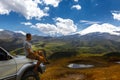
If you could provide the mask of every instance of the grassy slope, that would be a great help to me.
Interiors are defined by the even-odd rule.
[[[120,64],[116,64],[111,62],[109,62],[105,59],[103,57],[97,56],[90,56],[92,57],[85,56],[81,56],[79,57],[75,57],[62,59],[55,61],[56,60],[52,61],[51,60],[51,64],[47,66],[47,68],[46,72],[42,75],[41,74],[41,79],[44,80],[77,80],[76,78],[81,76],[79,75],[81,75],[85,76],[81,79],[78,80],[119,80],[120,78],[119,79],[120,69]],[[69,63],[73,63],[73,62],[89,64],[93,64],[97,66],[96,67],[87,69],[71,69],[66,67]],[[71,76],[73,75],[75,76],[71,78],[70,76]]]
[[[82,52],[86,54],[78,54],[78,55],[71,58],[69,56],[69,58],[54,60],[54,59],[52,60],[50,65],[47,66],[47,68],[46,72],[42,75],[41,76],[42,80],[75,80],[76,76],[76,74],[78,78],[80,76],[78,75],[83,75],[85,79],[78,79],[81,80],[119,80],[120,68],[119,69],[120,65],[118,64],[114,64],[110,62],[107,62],[110,60],[103,57],[100,57],[104,55],[105,54],[89,54],[87,53],[91,50],[89,50],[89,47],[80,47],[82,48],[77,48],[78,53],[82,53]],[[49,56],[57,52],[66,52],[72,50],[71,47],[72,47],[71,45],[64,42],[57,41],[55,42],[47,42],[44,47],[44,48],[47,52],[47,56]],[[84,63],[91,63],[96,65],[96,67],[88,69],[70,69],[66,67],[69,63],[73,63],[71,62]],[[43,43],[45,42],[37,42],[39,43],[35,43],[33,47],[34,50],[42,49],[41,45],[45,44]],[[13,51],[12,50],[12,54],[17,53],[17,54],[19,53],[23,53],[23,49],[22,48],[18,48],[20,49],[17,49]],[[75,77],[70,78],[71,75]],[[86,49],[88,49],[88,52],[86,52]],[[74,50],[74,47],[73,48]]]
[[[33,50],[45,49],[45,50],[47,54],[47,56],[49,56],[53,54],[54,53],[58,52],[71,50],[71,46],[70,46],[64,42],[59,41],[49,42],[45,42],[39,41],[41,42],[33,43],[32,49],[33,47]],[[10,52],[10,53],[14,55],[15,54],[24,54],[24,49],[22,48],[18,48],[14,50]],[[43,48],[42,45],[44,44],[45,44]]]
[[[48,57],[55,53],[61,53],[59,52],[64,53],[62,52],[68,53],[72,52],[74,54],[72,55],[77,54],[78,54],[78,55],[82,53],[86,53],[84,54],[89,53],[91,53],[96,55],[96,53],[102,54],[101,53],[111,52],[111,49],[110,49],[105,46],[97,45],[89,46],[91,45],[88,46],[89,43],[84,42],[84,44],[83,46],[81,42],[79,43],[71,42],[71,44],[68,40],[68,42],[66,41],[52,40],[54,41],[50,40],[52,41],[42,41],[34,43],[33,44],[33,49],[36,50],[41,49],[45,49]],[[12,51],[11,50],[11,54],[24,54],[24,49],[23,48],[20,48],[16,49]],[[85,45],[86,44],[88,45]]]

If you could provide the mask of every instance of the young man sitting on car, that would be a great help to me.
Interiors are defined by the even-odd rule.
[[[48,62],[45,58],[43,54],[42,55],[43,52],[39,50],[40,51],[33,51],[32,48],[32,44],[30,42],[32,38],[32,35],[29,33],[26,34],[26,39],[24,43],[24,48],[26,57],[32,59],[38,60],[36,65],[34,69],[35,73],[37,71],[38,67],[42,61],[44,64],[48,64]]]

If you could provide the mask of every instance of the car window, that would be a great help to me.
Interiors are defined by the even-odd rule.
[[[8,56],[6,52],[0,48],[0,61],[7,60],[7,56]]]

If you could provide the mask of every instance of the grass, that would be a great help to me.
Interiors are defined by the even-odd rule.
[[[78,79],[79,80],[120,80],[119,76],[120,72],[120,64],[113,63],[108,61],[103,58],[101,57],[103,56],[79,56],[75,57],[67,58],[51,61],[51,64],[47,65],[47,69],[45,73],[41,75],[41,80],[77,80],[76,78],[81,77],[78,75],[82,75],[85,77]],[[73,63],[77,62],[76,63],[94,64],[95,66],[96,67],[85,69],[71,69],[66,66],[69,64],[75,62]],[[70,77],[73,76],[72,78]]]
[[[115,65],[114,60],[117,61],[115,60],[120,60],[120,57],[115,57],[117,56],[113,57],[114,56],[110,57],[104,57],[105,53],[101,54],[95,54],[97,53],[92,54],[88,53],[93,50],[89,50],[89,47],[85,48],[87,47],[81,47],[83,48],[78,49],[80,48],[76,49],[78,50],[78,55],[73,57],[64,58],[51,60],[49,65],[47,65],[47,68],[45,73],[41,75],[39,76],[41,76],[41,80],[77,80],[76,77],[77,78],[81,78],[81,79],[77,79],[79,80],[120,80],[119,76],[120,72],[120,64],[116,64]],[[48,56],[49,56],[57,52],[64,52],[72,50],[71,47],[71,45],[67,45],[66,43],[62,42],[50,42],[46,43],[44,47],[45,51],[46,49],[47,55]],[[66,66],[71,63],[94,64],[95,66],[94,68],[84,69],[71,69]],[[41,49],[41,45],[42,45],[45,43],[38,43],[34,45],[33,44],[33,49],[36,50]],[[13,51],[12,50],[12,54],[21,52],[22,51],[24,50],[21,48],[19,48],[17,49]],[[83,76],[83,78],[82,79],[81,77],[82,74]],[[84,53],[84,54],[82,53],[83,51]],[[115,55],[114,53],[113,55]]]
[[[14,56],[17,55],[25,55],[23,51],[24,51],[23,46],[22,48],[18,48],[10,52],[10,54]]]
[[[78,57],[81,56],[79,57],[84,57],[97,56],[98,57],[99,56],[103,56],[104,54],[105,53],[101,54],[93,54],[89,53],[85,53],[83,54],[79,54]]]

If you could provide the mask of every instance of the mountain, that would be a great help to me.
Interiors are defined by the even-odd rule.
[[[26,33],[22,31],[14,31],[15,33],[19,33],[23,35],[26,35]]]
[[[9,51],[19,48],[23,47],[23,43],[25,39],[25,34],[27,34],[21,31],[13,31],[15,32],[12,31],[0,29],[0,46],[5,48],[5,49]],[[34,35],[31,37],[33,38],[31,42],[34,43],[36,43],[40,41],[46,41],[46,42],[50,39],[52,38],[50,37],[46,37]]]
[[[14,49],[17,48],[22,47],[23,39],[24,39],[24,35],[20,33],[13,32],[8,30],[4,30],[0,29],[0,46],[3,47],[9,51]]]
[[[25,36],[23,34],[14,32],[7,30],[0,30],[0,40],[6,40],[10,39],[8,40],[12,39],[13,40],[15,38],[19,38]]]
[[[55,37],[45,37],[41,36],[33,35],[32,43],[37,44],[39,44],[39,42],[42,42],[44,47],[46,45],[50,43],[52,43],[52,45],[50,45],[55,47],[53,48],[58,48],[58,46],[53,44],[55,41],[55,43],[58,42],[62,42],[66,44],[63,46],[59,46],[60,50],[62,50],[64,53],[64,49],[68,50],[72,50],[74,49],[81,53],[99,53],[115,51],[120,51],[119,49],[120,45],[120,32],[118,27],[115,27],[109,24],[102,24],[101,26],[97,24],[95,24],[85,29],[77,34],[65,36]],[[14,49],[23,47],[23,44],[25,37],[24,33],[19,31],[20,32],[14,32],[6,30],[4,30],[0,29],[0,46],[4,47],[5,48],[9,51],[14,50]],[[36,45],[39,47],[42,45]]]
[[[94,24],[87,28],[79,32],[78,33],[78,34],[83,35],[89,34],[92,33],[107,33],[112,35],[116,35],[120,36],[120,27],[116,27],[110,24],[106,23],[100,25],[98,24]]]
[[[58,39],[65,42],[69,44],[69,46],[71,46],[75,49],[77,49],[79,53],[100,53],[109,52],[120,51],[119,46],[120,48],[120,36],[118,34],[119,33],[118,31],[116,36],[116,33],[115,34],[111,34],[110,31],[111,28],[109,26],[109,34],[106,30],[106,32],[98,32],[100,31],[86,33],[83,31],[86,31],[94,27],[90,27],[86,29],[87,30],[80,31],[85,33],[84,35],[82,34],[77,34],[66,36],[59,37]],[[114,31],[116,28],[113,30]],[[116,32],[117,30],[118,30],[117,28]]]

